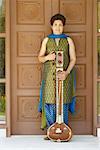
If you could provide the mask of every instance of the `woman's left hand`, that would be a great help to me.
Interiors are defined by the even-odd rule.
[[[66,72],[67,71],[59,71],[61,72],[57,72],[58,79],[63,81],[64,80],[65,80],[68,75]]]

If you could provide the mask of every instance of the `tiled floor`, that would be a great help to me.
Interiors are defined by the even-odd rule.
[[[5,131],[0,131],[0,150],[100,150],[100,137],[96,137],[91,135],[75,135],[73,136],[71,141],[69,142],[61,142],[57,143],[59,142],[46,141],[42,138],[45,137],[40,135],[26,136],[27,135],[23,136],[11,136],[10,138],[6,138],[5,135],[4,137]]]

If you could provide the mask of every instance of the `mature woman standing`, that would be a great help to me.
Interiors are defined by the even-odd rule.
[[[56,66],[55,59],[56,57],[55,52],[60,50],[63,51],[64,57],[64,62],[63,69],[65,70],[59,73],[58,72],[58,76],[59,80],[63,80],[63,87],[64,91],[63,93],[64,103],[63,108],[64,120],[65,124],[68,124],[68,110],[70,110],[72,114],[73,113],[75,112],[75,101],[76,103],[75,94],[75,71],[74,66],[76,62],[76,60],[75,47],[72,39],[68,36],[64,34],[63,33],[64,26],[66,21],[66,18],[61,14],[57,14],[53,16],[50,21],[51,27],[53,33],[49,35],[45,38],[44,39],[42,43],[38,58],[41,63],[44,63],[44,68],[43,72],[42,83],[40,91],[40,100],[38,110],[41,114],[42,112],[42,123],[41,127],[43,130],[46,126],[47,128],[51,125],[56,121],[56,107],[55,102],[56,88],[55,84],[56,74]],[[44,139],[48,139],[47,137]]]

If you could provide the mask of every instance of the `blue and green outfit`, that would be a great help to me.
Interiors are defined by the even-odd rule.
[[[55,61],[46,61],[44,64],[43,74],[41,87],[40,90],[40,98],[38,110],[40,112],[42,112],[42,121],[41,128],[43,129],[47,127],[47,128],[56,121],[56,84],[56,65]],[[68,123],[68,110],[72,113],[76,112],[75,111],[76,97],[75,93],[76,85],[75,68],[73,68],[70,73],[67,77],[63,82],[63,90],[64,88],[63,95],[63,111],[64,121],[67,125]],[[67,38],[68,36],[64,34],[58,35],[51,34],[48,36],[48,40],[46,46],[46,55],[53,51],[55,52],[60,50],[63,51],[64,56],[63,59],[64,64],[63,67],[64,70],[67,70],[68,67],[70,62],[69,49],[69,44]],[[55,38],[60,38],[58,47],[56,44],[55,39]]]

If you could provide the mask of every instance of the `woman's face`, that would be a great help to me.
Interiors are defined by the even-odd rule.
[[[52,30],[54,34],[62,34],[63,32],[63,28],[64,28],[63,24],[61,20],[55,20],[52,26]]]

